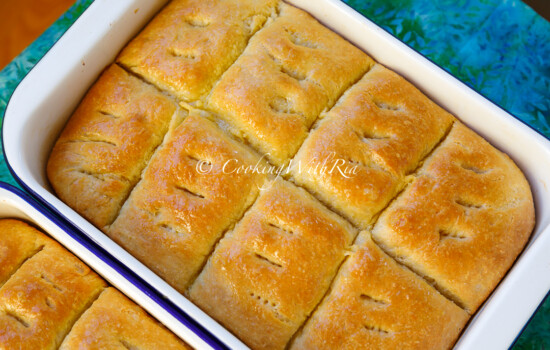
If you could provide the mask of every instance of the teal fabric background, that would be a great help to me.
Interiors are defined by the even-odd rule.
[[[348,4],[401,40],[494,102],[550,139],[550,24],[519,0],[343,0]],[[17,84],[91,3],[94,0],[77,0],[74,6],[68,11],[0,73],[0,119],[4,114],[5,108]],[[514,346],[515,349],[550,349],[550,298],[546,299],[525,329]],[[0,180],[18,186],[9,172],[2,155],[0,159]]]

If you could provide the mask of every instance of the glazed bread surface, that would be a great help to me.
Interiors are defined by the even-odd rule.
[[[423,94],[407,80],[374,60],[300,9],[276,0],[172,0],[121,52],[115,63],[108,67],[77,108],[54,147],[48,163],[48,178],[58,196],[253,349],[314,348],[448,349],[453,346],[468,321],[507,272],[527,242],[535,223],[533,198],[527,181],[513,161]],[[31,245],[9,253],[14,266],[37,248]],[[0,267],[0,273],[9,273],[10,267]]]
[[[244,340],[253,349],[283,349],[293,335],[319,302],[334,276],[356,234],[351,225],[324,207],[308,193],[281,179],[271,183],[266,183],[260,197],[239,223],[220,242],[203,271],[190,289],[190,299]]]
[[[4,252],[21,240],[21,252],[24,259],[13,260],[8,256],[6,260],[1,256],[1,265],[11,266],[10,275],[5,277],[0,289],[0,347],[12,349],[18,348],[33,349],[53,349],[57,348],[76,320],[101,292],[106,285],[104,281],[86,266],[56,243],[29,226],[19,221],[7,219],[0,221],[0,246]]]
[[[176,129],[169,140],[157,153],[144,173],[143,178],[126,203],[114,223],[106,229],[108,235],[149,266],[178,290],[184,292],[204,264],[214,245],[225,230],[234,224],[256,197],[265,177],[259,173],[239,173],[231,170],[238,165],[252,166],[261,161],[259,157],[222,133],[215,124],[204,118],[191,115]],[[200,173],[197,167],[204,169],[207,173]],[[234,161],[224,166],[229,158]]]
[[[103,349],[133,349],[154,350],[158,349],[175,350],[192,349],[153,319],[140,307],[135,304],[114,288],[110,287],[105,289],[99,297],[84,313],[76,323],[61,345],[60,350],[78,349],[82,350]]]
[[[112,222],[130,191],[138,181],[141,173],[155,149],[160,145],[173,119],[179,120],[183,113],[175,102],[153,87],[129,74],[117,65],[111,65],[105,70],[78,107],[57,142],[48,161],[47,172],[53,187],[62,200],[78,210],[85,217],[97,226],[102,227]]]
[[[175,0],[170,3],[152,21],[121,53],[117,59],[118,63],[181,99],[188,101],[196,100],[208,92],[221,75],[237,58],[245,48],[249,38],[276,12],[277,0]]]
[[[174,349],[190,349],[187,345],[153,319],[142,309],[126,298],[115,289],[110,287],[94,272],[56,242],[22,221],[11,219],[0,219],[0,348],[5,349],[62,349],[103,349],[107,348]],[[89,334],[86,330],[93,330],[93,334]]]
[[[455,122],[448,136],[425,162],[409,187],[383,213],[373,229],[373,237],[382,247],[404,264],[435,283],[445,295],[469,312],[474,313],[504,275],[522,249],[533,228],[534,216],[533,203],[528,183],[522,173],[507,156],[491,146],[479,136],[459,122]]]
[[[461,332],[469,317],[466,312],[440,294],[421,278],[399,264],[384,253],[372,240],[368,231],[363,231],[356,245],[356,250],[342,267],[328,295],[292,345],[290,349],[357,349],[359,344],[367,344],[370,349],[444,349],[449,347]],[[433,336],[434,332],[440,335]]]
[[[373,63],[372,59],[342,38],[323,26],[306,13],[291,6],[282,4],[279,16],[272,23],[261,30],[254,36],[240,58],[231,66],[211,92],[208,101],[208,107],[229,123],[232,132],[241,137],[251,144],[276,165],[285,164],[295,153],[307,135],[308,130],[322,111],[331,107],[342,93],[346,89],[361,77]]]
[[[407,184],[411,179],[410,175],[425,156],[433,149],[449,130],[453,122],[454,118],[426,97],[417,89],[400,76],[379,64],[377,64],[365,74],[361,80],[347,91],[334,108],[324,115],[316,128],[311,132],[293,161],[292,174],[296,181],[321,198],[324,202],[360,228],[365,229],[376,219],[377,215]],[[332,169],[336,166],[356,168],[354,175],[346,178],[338,171]],[[315,162],[319,163],[326,162],[329,167],[329,171],[308,171]]]

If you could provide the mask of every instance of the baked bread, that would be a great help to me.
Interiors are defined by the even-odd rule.
[[[281,180],[266,184],[260,196],[241,221],[221,240],[207,265],[189,291],[190,299],[244,340],[254,349],[284,348],[293,335],[319,302],[328,288],[356,233],[351,225],[324,207],[307,192]]]
[[[47,171],[50,180],[56,192],[66,203],[77,210],[95,225],[101,227],[112,223],[129,193],[139,180],[141,173],[155,150],[161,143],[171,124],[177,124],[183,117],[184,113],[175,102],[154,87],[143,82],[116,65],[110,65],[89,91],[75,112],[58,141],[49,159]]]
[[[529,185],[515,164],[394,72],[373,61],[370,57],[299,9],[276,0],[216,1],[180,0],[171,2],[122,52],[91,89],[54,146],[48,165],[48,176],[57,195],[254,349],[315,348],[451,348],[466,323],[508,270],[527,241],[534,225],[534,207]],[[155,127],[133,123],[128,101],[144,102],[141,107],[159,116]],[[115,146],[94,142],[86,153],[78,146],[89,137],[98,117],[102,128],[92,135],[117,135]],[[101,100],[110,101],[110,111],[127,111],[119,124],[103,120]],[[130,81],[141,95],[130,92],[116,99],[117,84],[127,87]],[[128,143],[147,140],[147,146],[125,151],[124,133]],[[91,154],[96,149],[108,148],[110,153]],[[115,181],[123,171],[128,181]],[[142,137],[155,129],[155,138]]]
[[[330,108],[344,91],[364,74],[374,62],[364,53],[319,23],[306,13],[291,6],[283,4],[278,17],[270,24],[254,36],[240,58],[227,71],[212,91],[208,99],[208,108],[216,113],[231,126],[233,133],[244,139],[261,152],[276,165],[283,165],[293,156],[307,135],[308,130],[323,110]]]
[[[127,343],[142,349],[190,349],[183,342],[155,321],[140,308],[113,288],[107,288],[107,284],[101,278],[75,257],[57,243],[30,226],[18,220],[0,219],[0,349],[58,349],[60,345],[64,349],[102,349],[113,345],[123,346]],[[93,334],[83,333],[83,329],[97,329],[100,325],[101,331]],[[145,328],[148,334],[141,333]]]
[[[534,211],[528,183],[520,171],[508,157],[494,148],[472,131],[457,121],[444,141],[425,161],[410,185],[381,215],[372,232],[376,242],[398,260],[431,281],[449,298],[472,314],[487,297],[506,272],[522,249],[532,230]]]
[[[335,107],[323,115],[316,128],[311,132],[293,161],[292,174],[298,183],[314,193],[328,205],[360,228],[365,229],[376,220],[378,214],[407,184],[411,179],[409,175],[415,170],[419,163],[445,136],[454,121],[453,117],[427,98],[417,89],[400,76],[377,63],[364,75],[360,81],[348,90]],[[329,168],[325,171],[308,171],[315,162],[325,162]],[[346,176],[341,173],[347,170],[355,172]]]
[[[368,348],[377,349],[437,349],[448,348],[460,333],[469,317],[468,313],[440,294],[421,278],[399,264],[383,252],[372,240],[368,231],[363,231],[356,243],[355,251],[344,264],[328,295],[293,343],[290,349],[357,349],[359,344],[368,344]]]
[[[183,121],[157,153],[143,174],[143,178],[127,201],[114,223],[105,229],[108,235],[132,253],[180,291],[185,291],[204,264],[215,243],[228,228],[238,220],[255,199],[266,176],[260,173],[238,173],[225,166],[227,160],[233,160],[228,166],[252,166],[261,161],[259,157],[227,136],[213,123],[201,117],[191,115]]]
[[[175,0],[165,7],[153,20],[119,55],[116,61],[139,76],[185,101],[194,101],[209,92],[212,86],[243,51],[249,39],[276,11],[277,0],[225,0],[221,1],[217,0]]]
[[[191,349],[172,333],[167,331],[164,327],[150,317],[142,308],[135,304],[114,288],[110,287],[105,289],[94,303],[87,309],[73,326],[70,332],[65,338],[59,349],[64,350],[76,349],[83,350],[120,348],[125,349],[147,349],[154,350],[158,349],[175,350]]]

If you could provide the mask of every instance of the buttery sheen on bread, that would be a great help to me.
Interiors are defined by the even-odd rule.
[[[372,349],[433,349],[448,348],[469,318],[468,313],[441,295],[422,279],[386,255],[372,240],[368,232],[364,230],[359,237],[356,251],[343,266],[329,293],[292,346],[292,349],[356,349],[363,344]]]
[[[347,349],[370,348],[393,349],[446,349],[452,347],[468,321],[506,273],[526,243],[534,225],[534,205],[528,182],[513,162],[404,79],[374,60],[300,9],[276,0],[173,0],[121,52],[86,95],[53,148],[47,167],[48,178],[58,196],[254,349]]]
[[[59,244],[25,223],[11,219],[0,219],[0,349],[102,349],[118,347],[148,349],[190,349],[187,345],[153,319],[142,309],[129,300],[117,290],[108,286],[101,278]]]
[[[374,62],[364,53],[319,23],[306,13],[291,6],[282,6],[279,15],[272,23],[261,30],[253,37],[241,56],[227,71],[212,91],[208,99],[208,107],[231,125],[231,130],[246,140],[276,165],[283,165],[293,156],[307,135],[309,129],[322,111],[331,107],[345,90],[362,76]]]
[[[283,348],[321,299],[328,288],[357,232],[351,225],[323,206],[309,194],[285,181],[278,180],[264,185],[264,189],[255,203],[231,232],[227,233],[217,246],[208,263],[191,288],[189,293],[192,300],[248,343],[254,349]]]

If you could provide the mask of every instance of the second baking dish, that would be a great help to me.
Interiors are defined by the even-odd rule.
[[[3,313],[2,344],[19,344],[22,348],[45,347],[49,339],[56,330],[61,334],[67,331],[66,327],[74,322],[85,309],[90,310],[80,322],[76,322],[64,344],[65,348],[72,348],[80,341],[98,345],[121,342],[121,344],[141,343],[145,346],[155,344],[156,339],[133,335],[134,324],[124,324],[134,317],[134,322],[139,322],[154,335],[158,330],[159,346],[165,340],[167,345],[179,346],[169,333],[147,320],[137,306],[127,300],[113,288],[106,288],[105,282],[74,257],[49,238],[53,238],[79,257],[91,268],[165,324],[182,339],[195,348],[209,348],[209,342],[217,346],[203,334],[204,339],[192,331],[195,326],[190,324],[191,329],[183,325],[188,321],[175,309],[160,298],[146,285],[98,246],[69,227],[43,208],[26,194],[6,184],[0,183],[0,216],[3,233],[2,247],[10,249],[2,255],[5,263],[2,267],[2,293]],[[94,331],[95,322],[105,322],[105,332]],[[102,299],[91,310],[89,303],[97,298]],[[109,306],[114,301],[119,309]],[[38,229],[50,236],[45,238]],[[18,294],[19,290],[25,290],[24,294]],[[118,331],[114,324],[121,325]],[[26,225],[34,225],[38,230]],[[124,315],[117,315],[118,310]]]

